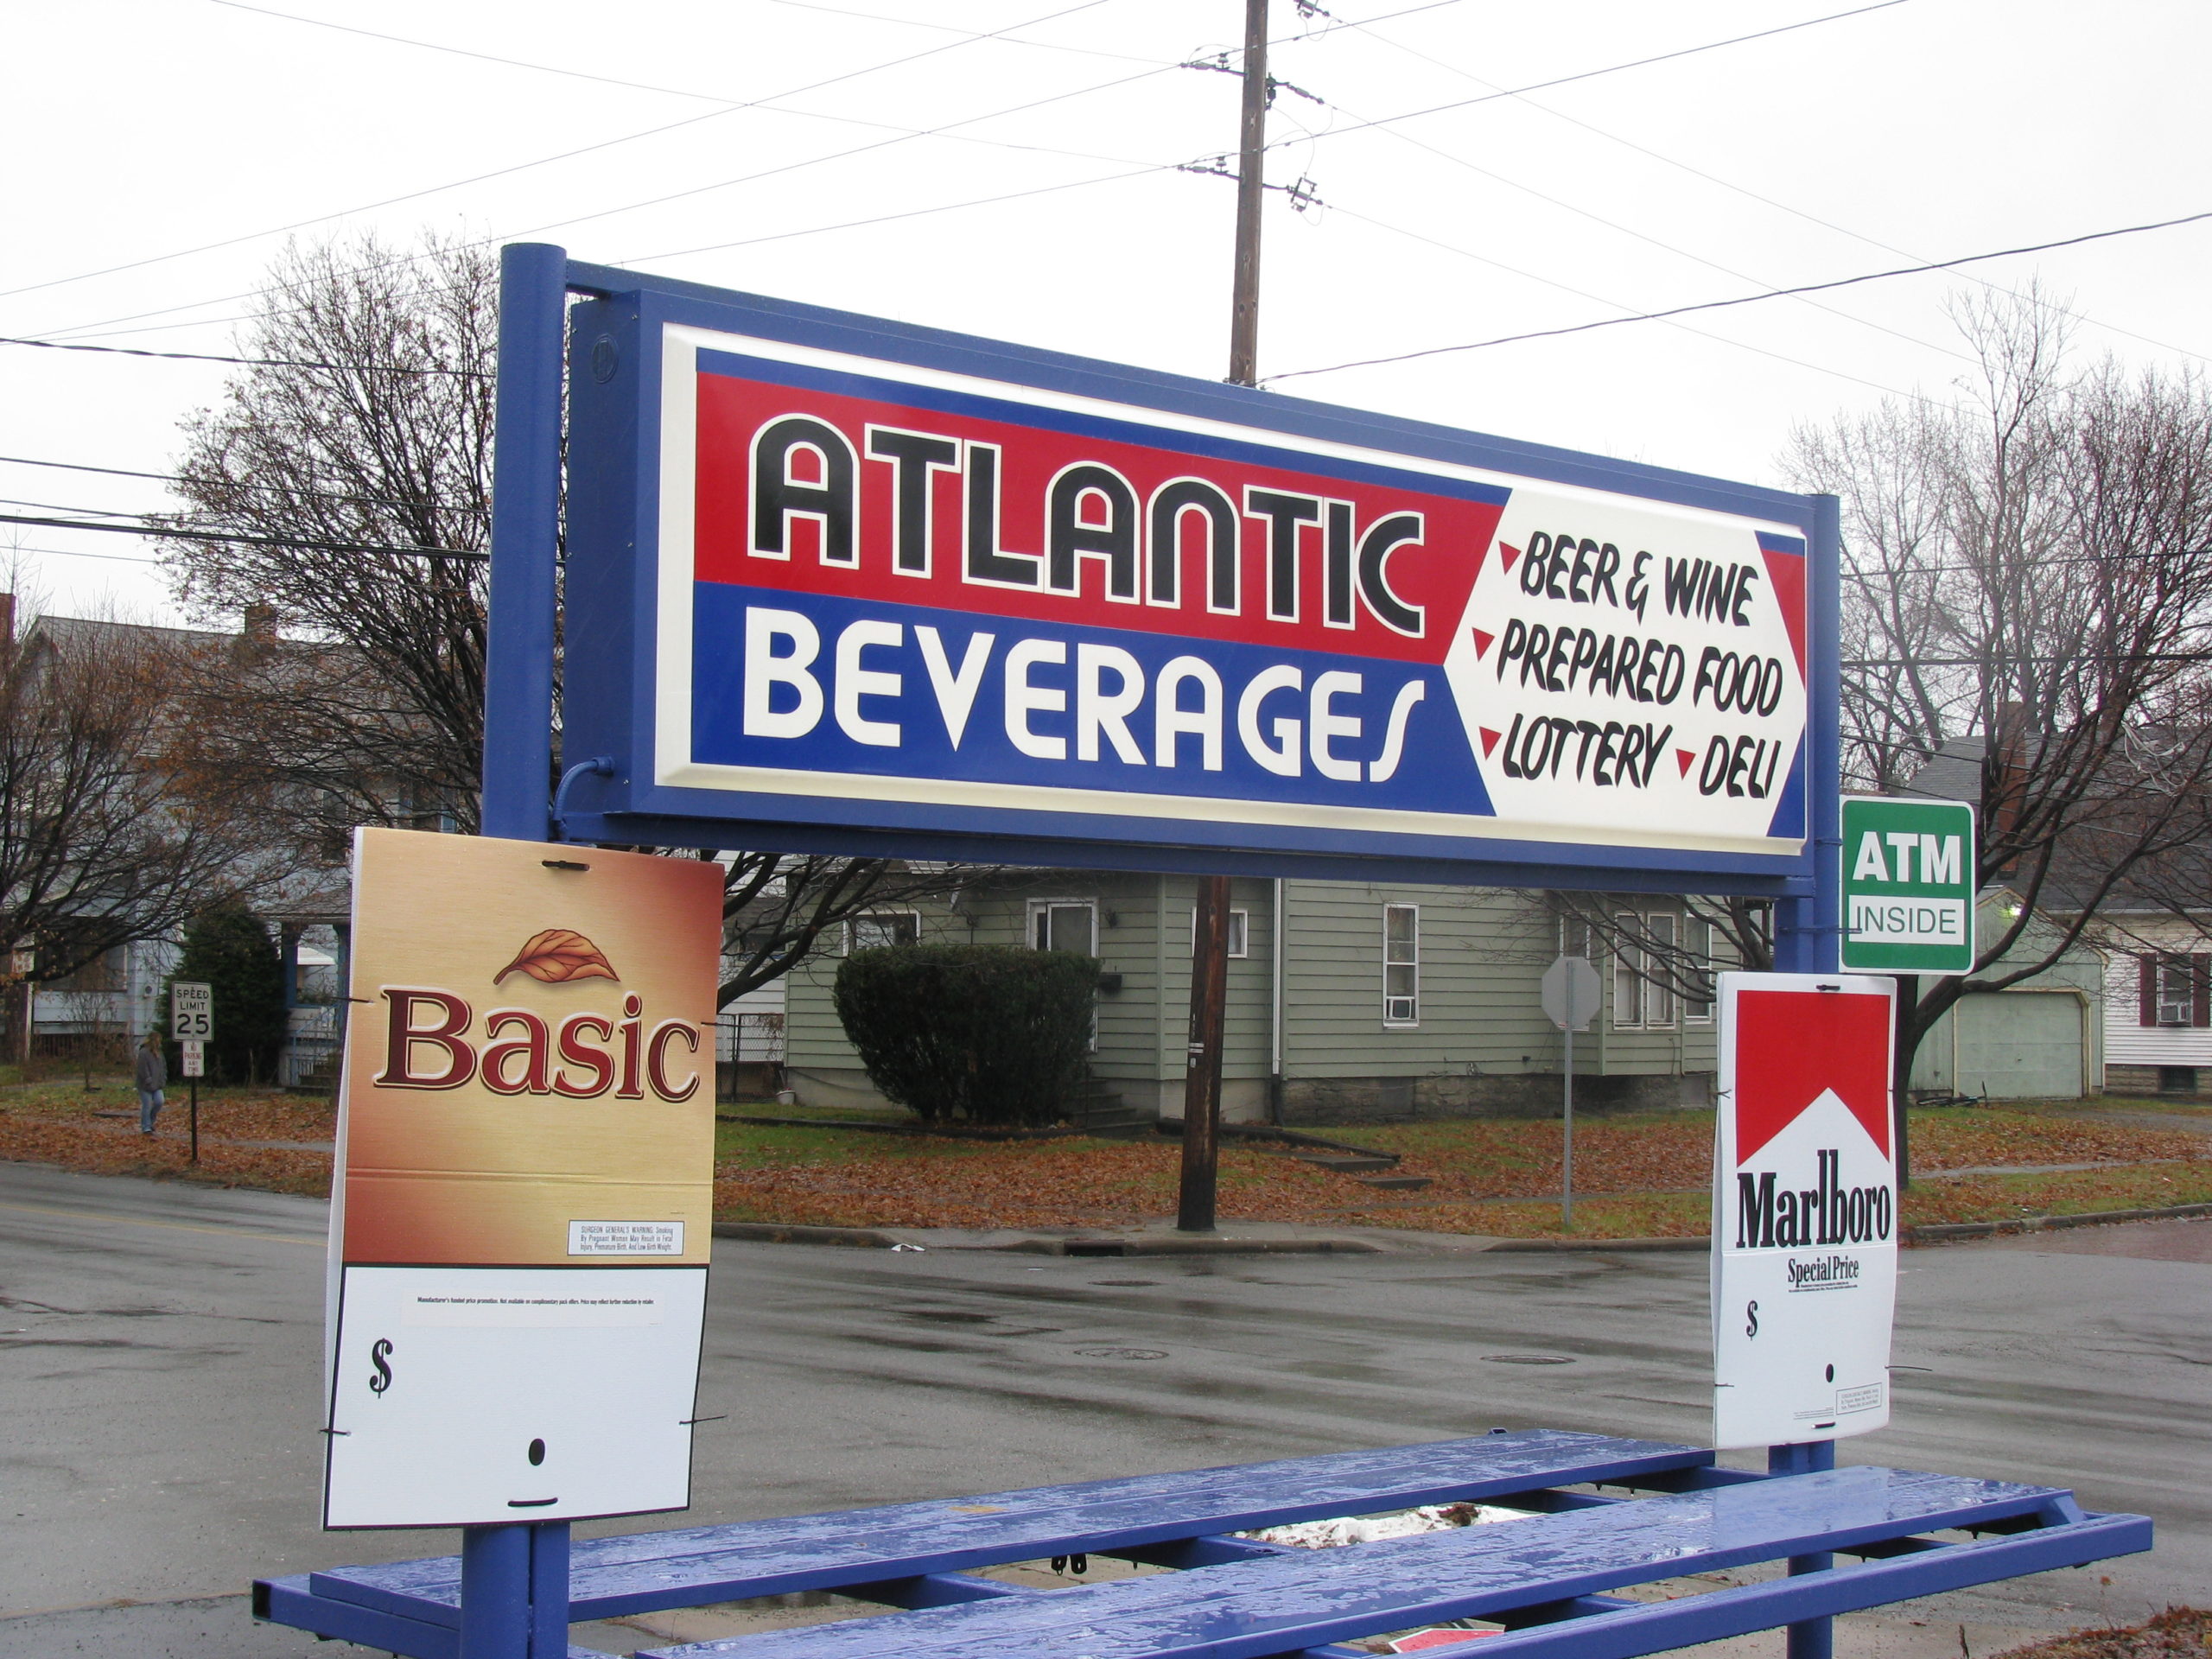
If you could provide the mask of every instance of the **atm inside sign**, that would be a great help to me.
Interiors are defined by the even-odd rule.
[[[1842,802],[1842,965],[1846,969],[1954,975],[1969,972],[1973,967],[1975,857],[1973,808],[1965,803],[1848,797]]]

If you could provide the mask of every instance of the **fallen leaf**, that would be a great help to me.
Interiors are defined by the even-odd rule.
[[[604,955],[584,936],[568,929],[549,929],[537,933],[526,942],[515,959],[493,976],[495,984],[517,969],[542,982],[556,983],[588,978],[603,978],[619,982],[619,976]]]

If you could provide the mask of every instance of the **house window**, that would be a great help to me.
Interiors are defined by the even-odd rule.
[[[1096,955],[1096,903],[1090,900],[1043,900],[1029,901],[1029,940],[1034,949],[1071,951],[1085,955]]]
[[[1638,918],[1632,914],[1622,913],[1614,918],[1618,935],[1613,969],[1613,1022],[1616,1028],[1640,1028],[1643,1024],[1643,950],[1637,943]]]
[[[919,912],[912,911],[892,911],[869,913],[853,918],[846,925],[846,953],[860,950],[888,946],[917,944],[919,940]]]
[[[1698,994],[1684,995],[1681,1015],[1686,1025],[1710,1024],[1713,1017],[1713,986],[1715,964],[1713,928],[1711,920],[1691,916],[1684,921],[1685,969],[1700,988]]]
[[[1560,953],[1564,956],[1588,959],[1592,956],[1592,926],[1585,918],[1570,916],[1561,918],[1560,926]]]
[[[1613,918],[1617,934],[1613,976],[1615,1029],[1670,1029],[1675,1022],[1675,996],[1670,978],[1681,967],[1676,944],[1681,918],[1670,912],[1647,914],[1621,913]]]
[[[1228,956],[1232,958],[1248,957],[1249,911],[1233,908],[1228,914]],[[1191,946],[1195,954],[1197,914],[1194,909],[1191,917]]]
[[[2208,995],[2208,967],[2212,967],[2212,957],[2179,954],[2145,955],[2139,957],[2139,1024],[2143,1027],[2190,1027],[2212,1025],[2212,995]]]
[[[1411,1026],[1419,1023],[1419,907],[1412,905],[1386,905],[1383,908],[1383,1019],[1386,1026]]]

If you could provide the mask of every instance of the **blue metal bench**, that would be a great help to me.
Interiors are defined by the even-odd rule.
[[[1439,1443],[578,1542],[567,1563],[569,1618],[579,1621],[801,1591],[830,1590],[910,1611],[660,1651],[754,1659],[856,1659],[881,1651],[1109,1659],[1240,1659],[1313,1649],[1342,1659],[1328,1644],[1446,1619],[1478,1616],[1516,1629],[1483,1643],[1484,1659],[1558,1647],[1578,1659],[1615,1659],[2148,1548],[2152,1523],[2139,1516],[2088,1516],[2061,1490],[1872,1468],[1770,1476],[1717,1468],[1709,1450],[1541,1429]],[[461,1560],[455,1556],[317,1573],[256,1584],[257,1616],[422,1659],[459,1659]],[[1230,1535],[1293,1522],[1459,1501],[1490,1502],[1538,1512],[1530,1519],[1327,1550],[1289,1550]],[[968,1575],[976,1567],[1079,1554],[1121,1558],[1185,1570],[1040,1592]],[[1663,1603],[1626,1602],[1605,1592],[1694,1572],[1776,1560],[1791,1562],[1793,1576]],[[1649,1497],[1567,1491],[1598,1482]],[[1923,1535],[1957,1529],[1978,1535],[1947,1543]],[[1830,1551],[1858,1555],[1854,1565],[1827,1566]]]

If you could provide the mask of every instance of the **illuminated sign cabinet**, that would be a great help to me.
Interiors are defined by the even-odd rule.
[[[998,837],[990,854],[1128,868],[1193,868],[1231,852],[1245,869],[1413,860],[1426,868],[1529,866],[1775,878],[1804,874],[1808,499],[834,314],[646,290],[573,308],[565,752],[613,760],[612,775],[579,778],[569,804],[580,837],[682,843],[687,823],[753,823],[761,843],[871,850],[870,835]]]

